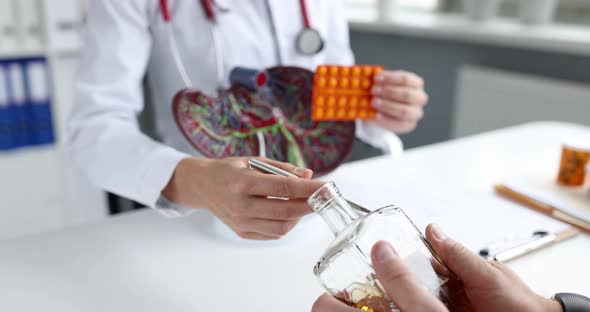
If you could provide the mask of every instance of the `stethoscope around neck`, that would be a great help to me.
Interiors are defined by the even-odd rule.
[[[216,59],[216,65],[217,87],[219,93],[222,90],[225,82],[224,65],[223,66],[224,56],[223,49],[221,44],[219,31],[217,25],[216,10],[226,13],[227,9],[217,7],[213,0],[200,0],[205,15],[210,24],[211,33]],[[312,27],[308,14],[306,0],[299,0],[303,24],[303,28],[296,37],[295,45],[298,53],[310,56],[317,54],[323,49],[324,42],[319,32]],[[171,25],[171,16],[167,0],[160,0],[161,13],[166,26],[167,37],[171,54],[178,71],[186,87],[191,88],[192,84],[185,65],[182,59],[175,35]],[[274,27],[274,23],[268,2],[266,2],[271,21],[271,25],[276,47],[278,49],[276,34]]]

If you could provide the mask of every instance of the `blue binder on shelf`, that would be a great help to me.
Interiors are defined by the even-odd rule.
[[[9,94],[8,109],[9,115],[12,120],[13,147],[15,148],[27,146],[33,143],[32,126],[32,121],[30,117],[30,106],[26,100],[24,70],[21,61],[10,61],[6,67],[8,78]]]
[[[37,145],[51,144],[55,142],[55,138],[53,125],[51,105],[51,99],[47,64],[44,59],[28,59],[23,62],[25,77],[25,87],[28,112],[28,116],[31,121],[31,143]]]
[[[14,117],[12,116],[8,106],[9,102],[9,95],[8,74],[6,70],[6,62],[0,61],[0,151],[13,149],[14,147],[13,133],[14,129]]]

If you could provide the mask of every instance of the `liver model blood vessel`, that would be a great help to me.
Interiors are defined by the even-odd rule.
[[[230,75],[231,87],[223,92],[216,98],[208,96],[197,90],[191,89],[182,90],[175,97],[173,103],[173,113],[180,130],[193,146],[206,157],[219,158],[234,156],[258,156],[264,153],[266,157],[310,168],[318,175],[325,174],[339,166],[350,153],[355,137],[355,123],[350,121],[315,121],[311,119],[311,102],[314,73],[305,69],[294,67],[274,67],[261,71],[239,68],[234,69]]]

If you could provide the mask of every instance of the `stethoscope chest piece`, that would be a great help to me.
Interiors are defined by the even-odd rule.
[[[306,55],[313,55],[319,53],[323,49],[324,45],[323,39],[318,31],[312,28],[305,27],[301,31],[297,36],[296,41],[296,48],[299,53]]]

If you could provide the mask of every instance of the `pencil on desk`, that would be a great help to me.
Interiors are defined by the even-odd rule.
[[[576,227],[585,232],[590,234],[590,223],[587,222],[569,214],[553,206],[521,193],[510,188],[502,184],[497,184],[494,188],[497,193],[507,198],[551,217],[558,220],[569,224]]]

